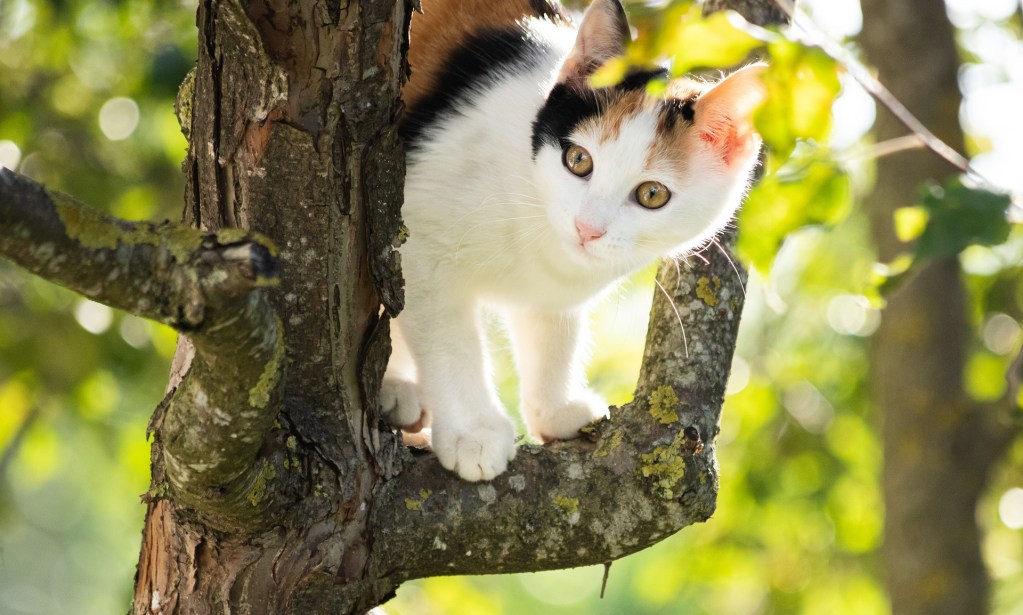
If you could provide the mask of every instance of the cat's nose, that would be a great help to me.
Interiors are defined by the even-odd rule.
[[[606,232],[606,230],[599,229],[582,222],[577,219],[575,225],[580,242],[583,244],[589,241],[602,237]]]

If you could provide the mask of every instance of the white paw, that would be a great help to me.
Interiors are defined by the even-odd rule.
[[[608,406],[603,397],[587,389],[580,395],[560,408],[524,408],[523,413],[526,419],[531,435],[544,442],[573,439],[580,436],[579,429],[600,418],[607,416]]]
[[[418,431],[427,424],[427,416],[421,406],[416,383],[405,379],[385,376],[382,381],[380,396],[380,404],[385,419],[393,426],[403,428],[409,431]]]
[[[488,417],[480,417],[472,422],[462,422],[456,425],[445,425],[435,422],[432,431],[432,447],[443,467],[457,473],[463,480],[470,481],[491,480],[503,472],[516,453],[514,426],[508,417],[501,415]]]

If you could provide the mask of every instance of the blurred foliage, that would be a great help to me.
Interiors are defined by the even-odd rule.
[[[0,260],[0,614],[107,614],[128,610],[145,509],[138,498],[149,486],[149,454],[145,431],[149,415],[162,396],[175,341],[174,332],[96,304],[33,277]],[[179,167],[187,146],[171,110],[176,89],[195,59],[194,2],[3,0],[0,4],[0,163],[121,217],[133,219],[179,219],[184,182]]]
[[[758,126],[770,146],[763,178],[740,215],[740,253],[755,265],[718,439],[722,489],[714,518],[612,566],[604,599],[599,598],[603,567],[520,575],[428,579],[406,584],[387,608],[392,615],[517,613],[712,614],[796,613],[881,614],[889,611],[879,578],[883,515],[879,423],[868,399],[867,346],[881,315],[870,297],[878,282],[870,233],[856,196],[870,167],[834,148],[828,133],[849,118],[832,116],[832,102],[849,87],[829,57],[770,31],[749,28],[729,15],[700,20],[690,2],[629,3],[641,42],[631,51],[633,60],[668,60],[676,73],[735,64],[756,47],[772,62],[766,81],[772,100],[757,113]],[[137,499],[149,483],[145,422],[161,396],[175,337],[170,331],[78,298],[0,262],[0,613],[121,613],[127,608],[144,512]],[[178,167],[186,149],[170,107],[177,87],[195,58],[194,1],[88,0],[3,0],[0,11],[0,162],[125,218],[178,218],[183,182]],[[1004,392],[1004,372],[1020,346],[1023,315],[1023,231],[1000,226],[996,213],[1005,201],[952,184],[900,214],[905,240],[917,239],[918,256],[958,253],[967,276],[975,333],[966,381],[978,399],[995,399]],[[596,335],[590,380],[615,404],[629,400],[641,353],[653,273],[647,270],[606,301],[594,318]],[[1023,442],[1017,442],[977,514],[986,532],[984,553],[997,585],[998,614],[1020,615],[1023,602],[1023,536],[1014,521],[1010,489],[1023,487]],[[502,352],[502,398],[515,407],[515,382]],[[1014,15],[993,25],[1019,35],[1019,18]],[[972,143],[985,146],[984,135],[971,135]]]

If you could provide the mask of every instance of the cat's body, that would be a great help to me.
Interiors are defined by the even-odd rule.
[[[397,426],[432,422],[432,445],[442,464],[468,480],[489,479],[502,472],[515,452],[514,429],[495,395],[480,327],[480,308],[488,306],[506,314],[520,379],[523,414],[531,433],[542,440],[573,438],[580,427],[606,412],[606,403],[587,389],[582,365],[587,305],[620,277],[660,257],[697,248],[729,221],[744,191],[760,145],[743,116],[760,95],[746,95],[748,75],[697,99],[710,86],[690,81],[671,82],[667,101],[645,95],[645,84],[657,73],[637,73],[616,87],[594,92],[585,79],[602,61],[620,53],[628,28],[617,0],[597,0],[576,32],[546,0],[504,0],[500,3],[459,0],[423,0],[424,13],[413,21],[410,55],[412,77],[404,92],[408,110],[401,127],[409,149],[403,215],[411,235],[402,249],[407,308],[396,320],[394,352],[385,379],[382,405]],[[720,99],[713,108],[702,100],[708,97]]]

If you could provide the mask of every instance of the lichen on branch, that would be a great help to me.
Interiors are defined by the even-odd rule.
[[[285,363],[283,328],[262,289],[275,284],[279,276],[275,247],[263,236],[235,228],[212,233],[170,223],[131,222],[107,216],[63,194],[52,191],[8,169],[0,168],[0,255],[30,271],[96,301],[169,326],[188,336],[194,351],[188,371],[154,415],[154,424],[164,445],[154,470],[165,482],[153,490],[154,495],[167,494],[202,515],[214,526],[226,529],[267,510],[276,491],[266,488],[267,472],[257,455],[278,411]]]

